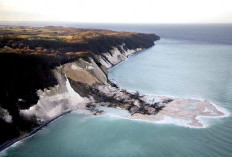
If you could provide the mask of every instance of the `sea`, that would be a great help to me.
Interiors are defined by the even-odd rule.
[[[88,23],[36,22],[14,22],[1,24],[40,26],[50,25],[59,26],[66,26],[88,28],[97,28],[126,31],[149,33],[154,33],[160,36],[161,40],[155,42],[155,46],[129,56],[127,60],[109,69],[109,78],[117,83],[122,88],[132,91],[137,91],[143,94],[167,95],[171,96],[187,98],[195,98],[204,100],[208,100],[227,111],[227,117],[218,119],[204,119],[204,123],[208,124],[206,128],[198,128],[184,127],[174,123],[152,123],[121,118],[119,114],[127,114],[122,111],[110,109],[106,115],[98,116],[87,115],[74,112],[60,118],[41,130],[33,136],[17,143],[0,153],[2,156],[23,157],[48,157],[52,156],[61,157],[158,157],[232,157],[232,118],[230,114],[232,111],[232,24],[95,24]]]

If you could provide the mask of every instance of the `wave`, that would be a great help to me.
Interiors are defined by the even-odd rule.
[[[162,120],[155,120],[153,121],[144,119],[134,118],[130,117],[129,114],[125,115],[119,114],[118,109],[106,107],[100,109],[104,110],[104,114],[99,116],[102,116],[110,118],[119,118],[123,119],[139,121],[151,123],[156,124],[171,124],[182,127],[193,128],[199,129],[202,128],[207,128],[210,126],[212,126],[206,121],[209,119],[215,119],[229,117],[230,115],[230,114],[225,108],[217,106],[216,104],[212,104],[217,110],[223,113],[223,115],[217,116],[196,116],[196,120],[198,120],[203,125],[195,126],[191,125],[191,121],[189,118],[188,120],[182,119],[173,118],[168,116],[164,116]],[[122,110],[124,109],[119,109]],[[128,110],[123,110],[126,111]]]

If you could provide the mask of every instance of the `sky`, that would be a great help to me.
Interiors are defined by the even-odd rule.
[[[0,0],[0,21],[62,21],[73,22],[114,23],[232,23],[232,0]]]

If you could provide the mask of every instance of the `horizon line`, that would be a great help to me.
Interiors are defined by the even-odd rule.
[[[166,23],[156,22],[158,23],[152,22],[87,22],[71,21],[45,21],[47,20],[43,21],[39,21],[41,20],[35,21],[1,21],[0,19],[0,23],[22,23],[20,22],[30,23],[34,22],[41,23],[50,23],[48,22],[53,23],[71,23],[88,24],[232,24],[232,22],[226,22],[228,23],[222,22],[216,22],[212,23],[208,22],[204,23],[202,22],[196,23],[188,22],[184,23],[186,22],[168,23],[164,22]]]

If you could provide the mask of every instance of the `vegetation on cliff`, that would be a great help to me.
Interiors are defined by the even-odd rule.
[[[107,52],[112,49],[113,46],[117,46],[123,43],[126,45],[125,49],[146,48],[153,46],[153,42],[160,38],[154,34],[148,34],[128,32],[118,32],[106,30],[92,29],[69,28],[61,27],[10,27],[2,26],[0,29],[0,52],[11,52],[27,54],[31,54],[35,53],[38,54],[51,54],[55,55],[68,54],[74,54],[82,52],[101,53]]]

